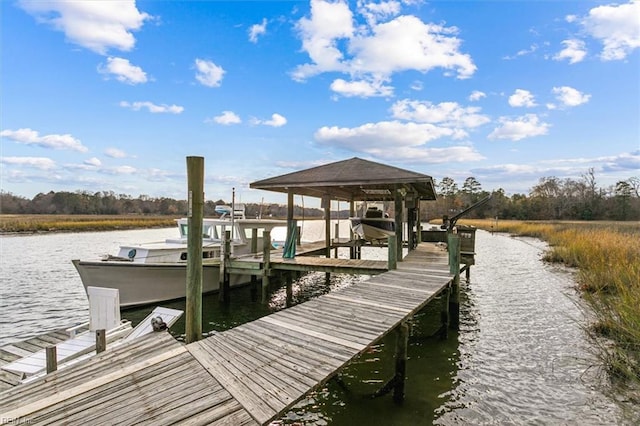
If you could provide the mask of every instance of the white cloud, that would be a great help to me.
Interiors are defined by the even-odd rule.
[[[423,82],[417,80],[412,83],[411,82],[410,88],[413,90],[417,91],[421,91],[424,89],[424,85]]]
[[[119,105],[124,108],[128,108],[135,111],[138,111],[145,108],[152,113],[164,113],[179,114],[184,111],[184,107],[175,105],[168,105],[164,104],[158,105],[148,101],[141,101],[130,103],[126,101],[121,101]]]
[[[203,85],[209,87],[219,87],[221,83],[225,70],[211,61],[200,59],[195,59],[196,75],[196,79]]]
[[[111,74],[115,76],[118,81],[134,85],[147,82],[147,74],[139,67],[133,65],[126,59],[115,57],[108,57],[106,66],[100,64],[98,68],[99,72],[107,76]]]
[[[449,127],[460,128],[474,128],[490,122],[489,116],[480,114],[481,108],[477,107],[463,107],[455,102],[444,102],[437,104],[433,104],[427,101],[418,101],[405,99],[396,102],[392,105],[391,109],[393,117],[399,119],[429,123],[438,124]]]
[[[332,83],[330,87],[336,93],[346,97],[360,97],[365,98],[377,96],[391,96],[393,93],[393,88],[389,86],[385,86],[383,81],[364,81],[366,80],[352,81],[348,82],[342,79],[335,79]]]
[[[325,126],[317,130],[314,135],[316,141],[324,145],[336,146],[354,151],[366,152],[379,155],[382,151],[397,149],[401,147],[415,147],[440,138],[455,135],[455,130],[444,127],[439,127],[429,123],[405,123],[398,121],[383,121],[375,123],[369,123],[353,128],[342,128],[335,126],[331,127]]]
[[[327,71],[348,70],[341,62],[344,56],[337,46],[338,39],[348,39],[352,37],[354,30],[352,21],[353,16],[348,4],[341,2],[330,3],[322,0],[311,0],[311,18],[301,18],[296,25],[302,39],[303,48],[309,55],[313,63],[299,66],[293,75],[295,80],[303,80],[310,76]]]
[[[570,64],[581,62],[587,54],[585,47],[585,43],[581,40],[575,39],[561,41],[565,48],[558,53],[552,58],[558,61],[568,59]]]
[[[494,129],[488,137],[490,139],[509,139],[513,141],[517,141],[525,138],[543,135],[547,134],[550,125],[540,121],[537,115],[533,114],[528,114],[513,120],[506,117],[499,118],[500,126]]]
[[[517,58],[518,57],[525,56],[533,53],[538,50],[538,45],[534,44],[529,47],[529,49],[524,49],[517,52],[515,56],[507,56],[503,57],[503,59],[508,60],[512,60]]]
[[[90,166],[98,167],[102,165],[102,162],[97,158],[95,156],[84,161],[83,164]]]
[[[0,162],[5,164],[12,165],[16,165],[26,167],[31,167],[43,170],[49,170],[55,168],[55,162],[49,158],[43,157],[0,157]]]
[[[616,156],[609,157],[603,160],[605,163],[603,167],[604,171],[621,171],[628,170],[636,172],[640,169],[640,150],[636,150],[638,151],[628,153],[624,153]]]
[[[620,60],[624,59],[634,50],[640,47],[640,27],[639,23],[640,11],[640,0],[632,0],[625,4],[615,5],[605,5],[596,7],[590,10],[588,16],[581,19],[580,23],[589,35],[603,43],[603,49],[600,56],[602,60]]]
[[[510,106],[515,107],[532,107],[536,106],[535,99],[534,95],[530,92],[526,90],[520,89],[516,89],[514,93],[509,97],[508,101]]]
[[[468,96],[469,101],[477,101],[481,99],[486,97],[487,95],[483,92],[476,90],[472,92],[469,97]]]
[[[380,20],[389,18],[397,15],[400,13],[401,5],[399,1],[382,1],[378,3],[370,2],[358,2],[358,12],[364,16],[369,25],[374,25]]]
[[[104,174],[115,175],[132,175],[138,172],[139,171],[135,168],[130,166],[117,166],[119,167],[106,168],[100,169],[100,172]]]
[[[510,163],[508,164],[496,165],[472,169],[471,171],[475,176],[498,177],[506,178],[510,180],[518,178],[534,178],[544,174],[550,169],[546,168],[542,169],[538,167],[526,164],[516,164]]]
[[[69,1],[63,0],[31,1],[21,0],[18,5],[41,22],[51,25],[55,29],[63,32],[68,40],[73,43],[89,49],[100,54],[105,54],[109,49],[113,48],[123,51],[129,51],[135,46],[135,39],[131,31],[139,30],[146,20],[152,19],[150,15],[139,11],[136,7],[135,0],[109,1]]]
[[[273,113],[270,120],[261,120],[253,118],[251,122],[255,125],[264,125],[274,127],[279,127],[283,126],[287,123],[287,119],[283,116],[277,113]]]
[[[224,111],[221,115],[216,116],[211,120],[205,120],[208,122],[212,121],[219,124],[225,125],[238,124],[242,122],[241,118],[238,115],[231,111]]]
[[[299,20],[296,27],[302,40],[302,46],[311,59],[310,63],[300,65],[291,73],[294,79],[300,81],[325,72],[341,72],[350,75],[353,83],[340,79],[339,84],[334,82],[333,88],[344,90],[340,94],[352,96],[355,91],[366,95],[366,91],[345,90],[349,84],[354,88],[364,82],[389,81],[393,73],[411,70],[425,73],[437,68],[443,68],[447,74],[456,73],[458,78],[468,78],[477,70],[470,56],[459,51],[461,40],[456,37],[457,28],[425,23],[416,17],[408,15],[398,16],[386,22],[378,22],[399,13],[398,3],[392,1],[369,5],[360,2],[359,12],[364,14],[367,22],[359,25],[346,2],[329,2],[321,0],[311,0],[311,16]],[[372,96],[380,96],[380,92],[372,91]],[[392,87],[385,87],[386,92]]]
[[[107,148],[104,152],[105,155],[111,158],[123,158],[127,157],[127,154],[123,151],[119,149],[115,148]]]
[[[560,87],[553,87],[552,92],[557,95],[556,98],[565,106],[572,107],[581,105],[588,102],[591,96],[591,95],[583,93],[571,87],[565,86]]]
[[[0,133],[0,137],[5,137],[16,142],[28,145],[35,145],[40,147],[61,150],[72,150],[82,152],[87,152],[88,148],[82,145],[81,141],[68,134],[58,135],[60,134],[53,134],[40,136],[38,132],[29,128],[23,128],[16,130],[4,130]]]
[[[462,146],[442,148],[432,148],[425,146],[429,142],[444,137],[455,137],[458,132],[454,129],[440,127],[427,123],[404,123],[397,121],[385,121],[376,123],[368,123],[354,128],[322,127],[315,132],[314,137],[319,144],[338,148],[386,159],[397,159],[435,163],[453,161],[474,161],[484,158],[470,147]]]
[[[352,71],[385,75],[406,70],[415,70],[425,73],[436,68],[443,68],[447,70],[456,70],[459,79],[468,78],[475,72],[476,68],[469,55],[460,53],[459,49],[461,40],[453,36],[459,31],[454,27],[446,27],[434,24],[426,24],[414,16],[400,16],[389,22],[378,24],[372,29],[372,35],[357,36],[351,40],[350,49],[356,55],[349,65]]]
[[[255,24],[251,26],[248,32],[249,34],[249,40],[254,43],[257,43],[259,35],[260,36],[266,34],[267,21],[264,17],[261,24]]]

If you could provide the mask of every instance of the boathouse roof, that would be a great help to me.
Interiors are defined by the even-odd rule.
[[[404,189],[409,193],[414,193],[418,199],[427,200],[436,200],[436,193],[432,177],[427,175],[354,157],[349,159],[286,174],[250,183],[251,188],[316,197],[320,198],[327,197],[333,200],[356,201],[382,201],[392,199],[395,189]]]

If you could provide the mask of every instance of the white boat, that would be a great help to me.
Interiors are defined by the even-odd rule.
[[[350,221],[353,232],[360,238],[370,242],[375,241],[385,241],[390,236],[395,234],[395,223],[394,219],[390,218],[388,214],[378,206],[369,206],[361,217],[351,217]]]
[[[119,289],[121,309],[176,299],[185,298],[186,287],[188,218],[176,219],[179,234],[179,238],[170,238],[160,242],[154,242],[135,245],[121,245],[117,256],[109,255],[99,260],[83,260],[77,259],[71,260],[80,276],[85,289],[90,286]],[[257,248],[261,253],[263,245],[262,231],[267,230],[271,231],[274,227],[286,227],[286,221],[265,219],[205,218],[203,222],[203,245],[202,249],[203,263],[203,293],[216,292],[219,288],[221,246],[225,231],[231,231],[231,252],[234,257],[251,254],[251,245],[252,229],[258,229]],[[230,274],[230,286],[237,286],[250,282],[250,275]]]

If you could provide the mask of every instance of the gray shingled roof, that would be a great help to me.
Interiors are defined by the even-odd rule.
[[[436,195],[432,177],[427,175],[398,168],[354,157],[350,159],[336,162],[251,183],[250,188],[286,193],[290,191],[297,195],[304,195],[321,198],[327,196],[334,200],[354,201],[363,200],[393,200],[393,190],[397,188],[404,188],[409,193],[414,192],[420,200],[436,200]]]

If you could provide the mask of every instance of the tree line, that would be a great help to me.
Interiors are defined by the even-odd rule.
[[[475,177],[467,177],[460,187],[452,178],[446,177],[435,183],[439,199],[421,204],[422,220],[429,220],[447,215],[452,216],[491,194],[492,198],[489,202],[471,211],[465,218],[493,218],[525,220],[640,220],[640,179],[635,177],[619,182],[607,189],[597,186],[594,171],[591,169],[578,180],[544,176],[527,194],[506,195],[504,190],[485,191]],[[112,191],[91,192],[85,191],[40,193],[31,199],[0,191],[0,214],[36,214],[159,215],[184,216],[187,212],[187,201],[163,197],[155,198],[144,195],[135,198],[125,194],[117,194]],[[287,206],[273,203],[262,204],[245,202],[246,217],[287,217]],[[306,208],[294,206],[295,217],[323,218],[323,210],[316,208]],[[215,201],[205,201],[204,216],[216,216],[215,206],[229,204],[222,199]],[[348,217],[349,210],[331,213],[336,217]],[[389,200],[391,211],[394,203]]]

